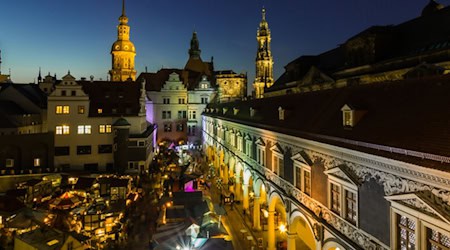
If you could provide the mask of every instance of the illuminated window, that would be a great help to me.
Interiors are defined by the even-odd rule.
[[[415,220],[403,215],[397,215],[398,227],[398,236],[397,234],[398,249],[411,250],[415,250],[416,248],[416,233],[415,235],[416,227],[416,220]]]
[[[450,249],[450,236],[448,235],[443,234],[440,232],[436,230],[429,228],[427,228],[427,249],[436,250],[446,250]]]
[[[91,134],[91,125],[79,125],[78,128],[78,134]]]
[[[79,107],[78,105],[78,114],[84,114],[85,112],[85,106],[80,105]]]
[[[352,114],[351,112],[353,111],[345,111],[343,112],[344,118],[344,126],[352,126]]]
[[[37,167],[41,166],[41,159],[39,158],[34,158],[34,166]]]
[[[68,114],[71,112],[69,112],[70,110],[69,106],[65,105],[67,106],[58,105],[57,107],[56,105],[56,114]]]
[[[56,134],[59,135],[65,135],[70,134],[70,130],[69,126],[65,125],[60,125],[62,126],[56,126]]]
[[[102,114],[103,113],[103,109],[99,108],[98,108],[97,112],[99,113],[97,114]]]
[[[69,126],[65,125],[62,126],[63,132],[63,134],[66,135],[70,133],[70,129]]]
[[[107,125],[99,125],[99,133],[103,134],[106,133],[108,134],[112,132],[112,126],[109,124],[105,124]]]

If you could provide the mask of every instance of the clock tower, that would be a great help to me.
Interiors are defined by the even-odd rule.
[[[271,35],[269,27],[267,22],[265,18],[266,12],[264,8],[262,10],[262,19],[259,26],[257,33],[257,39],[258,45],[257,54],[255,62],[256,65],[255,80],[253,85],[255,90],[255,98],[263,98],[264,90],[265,87],[269,88],[274,84],[273,75],[273,58],[271,52],[270,46],[271,40]]]
[[[125,13],[125,0],[123,0],[122,7],[122,14],[119,18],[119,24],[117,28],[118,32],[118,36],[117,40],[113,44],[111,49],[112,61],[112,68],[109,72],[112,81],[126,81],[130,78],[134,81],[136,77],[135,62],[135,57],[136,53],[134,44],[129,40],[130,36],[130,28],[128,24],[128,19]]]

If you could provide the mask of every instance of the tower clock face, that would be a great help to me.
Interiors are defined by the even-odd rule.
[[[116,50],[119,50],[120,48],[119,44],[118,46],[117,44],[115,47]]]

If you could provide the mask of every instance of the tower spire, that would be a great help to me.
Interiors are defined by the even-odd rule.
[[[41,67],[39,67],[39,72],[38,76],[37,80],[38,78],[38,82],[39,84],[42,80],[41,71]]]
[[[259,25],[256,38],[258,43],[257,53],[256,58],[256,68],[254,84],[253,84],[255,91],[255,98],[263,98],[264,93],[264,89],[272,86],[274,82],[273,77],[273,58],[271,52],[270,46],[271,40],[271,35],[270,30],[268,26],[268,22],[266,20],[266,11],[264,7],[262,9],[262,19]]]
[[[122,16],[126,16],[125,11],[125,0],[123,0],[122,7]]]

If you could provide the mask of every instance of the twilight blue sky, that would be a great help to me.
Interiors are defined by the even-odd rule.
[[[183,68],[188,57],[187,53],[192,32],[197,31],[202,51],[202,59],[208,61],[214,56],[215,70],[232,69],[237,72],[248,72],[249,85],[253,82],[256,47],[256,32],[261,16],[261,9],[264,5],[267,10],[267,18],[272,34],[272,50],[275,64],[274,69],[275,79],[280,76],[286,64],[300,55],[320,53],[333,48],[355,34],[372,25],[397,24],[420,15],[421,10],[430,0],[319,0],[311,1],[287,0],[126,0],[126,10],[131,28],[131,39],[137,48],[136,65],[138,73],[143,72],[148,65],[148,71],[156,71],[162,67],[170,67]],[[93,76],[106,80],[107,73],[111,66],[110,48],[116,37],[116,28],[121,11],[121,0],[12,0],[2,2],[2,21],[0,25],[0,48],[2,52],[2,73],[7,73],[10,67],[13,82],[25,83],[35,81],[40,66],[44,75],[56,73],[59,79],[69,69],[76,78]],[[450,5],[450,0],[440,0],[446,6]]]

